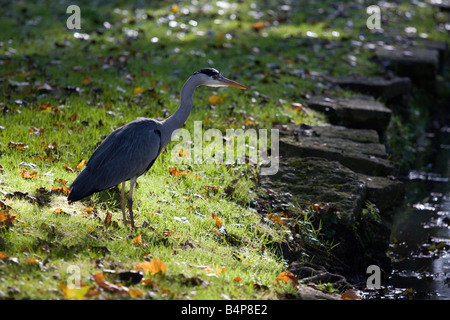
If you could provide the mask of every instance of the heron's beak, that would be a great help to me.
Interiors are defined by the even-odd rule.
[[[248,88],[234,81],[228,79],[222,76],[219,80],[228,86],[230,86],[245,90]]]

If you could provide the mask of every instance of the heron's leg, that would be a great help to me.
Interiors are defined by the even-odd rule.
[[[134,177],[130,179],[130,189],[128,197],[128,208],[130,216],[131,224],[132,228],[134,228],[134,220],[132,208],[133,204],[132,193],[133,195],[133,189],[137,179],[137,177]]]
[[[127,225],[127,221],[125,209],[125,182],[126,181],[122,182],[121,195],[121,208],[123,216],[123,221],[125,225]]]

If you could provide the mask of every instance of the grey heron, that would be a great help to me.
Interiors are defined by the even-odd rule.
[[[187,80],[182,88],[180,96],[180,105],[176,112],[163,121],[146,118],[139,118],[117,129],[107,136],[94,152],[85,167],[71,185],[68,197],[69,203],[80,200],[96,192],[108,189],[122,183],[121,194],[121,206],[124,224],[128,225],[125,207],[125,182],[130,180],[130,187],[127,202],[131,225],[134,229],[133,204],[133,189],[138,177],[147,172],[152,166],[163,148],[170,142],[172,134],[175,130],[181,128],[187,119],[193,106],[193,93],[196,88],[202,85],[213,87],[226,87],[230,86],[242,89],[248,89],[244,86],[224,77],[214,68],[206,68],[196,72]]]

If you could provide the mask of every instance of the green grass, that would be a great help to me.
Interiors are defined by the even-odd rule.
[[[196,70],[212,66],[222,71],[223,75],[248,86],[249,90],[198,88],[194,98],[195,107],[184,127],[192,133],[194,121],[203,121],[203,130],[214,128],[224,131],[229,128],[270,128],[277,123],[322,123],[324,117],[295,110],[291,103],[304,103],[308,95],[327,93],[342,95],[349,94],[319,83],[314,73],[341,75],[351,73],[376,74],[380,67],[370,60],[371,51],[352,46],[350,41],[363,32],[370,42],[383,37],[365,30],[364,7],[342,2],[347,15],[327,19],[338,7],[331,1],[317,3],[313,1],[292,5],[290,10],[279,10],[280,2],[243,1],[222,9],[201,0],[197,6],[184,2],[178,3],[178,10],[167,0],[143,7],[118,0],[111,4],[90,5],[88,1],[31,1],[5,4],[0,25],[0,131],[1,197],[17,218],[12,225],[0,229],[0,251],[10,258],[0,259],[0,298],[65,299],[59,284],[69,280],[68,267],[73,265],[80,268],[82,283],[94,289],[86,298],[130,298],[130,295],[94,291],[99,288],[92,276],[97,272],[104,273],[111,282],[115,278],[104,270],[132,271],[136,264],[157,257],[167,264],[166,274],[144,275],[156,283],[127,285],[143,292],[139,298],[175,299],[275,299],[295,296],[296,289],[291,283],[275,282],[278,275],[288,267],[280,252],[280,243],[289,239],[287,227],[272,223],[252,208],[257,197],[258,168],[251,165],[186,165],[189,174],[176,177],[169,174],[171,145],[162,153],[149,173],[139,178],[134,195],[137,230],[133,231],[122,225],[118,189],[105,191],[72,205],[67,204],[66,196],[50,189],[64,185],[59,179],[67,180],[68,187],[80,171],[75,168],[83,159],[88,160],[95,148],[111,131],[140,116],[162,119],[175,111],[179,104],[179,92],[184,81]],[[427,32],[434,10],[427,8],[419,8],[406,2],[391,10],[397,28],[426,19],[419,32]],[[71,4],[79,4],[82,14],[82,33],[90,35],[88,40],[74,38],[74,32],[66,29],[66,7]],[[306,217],[299,228],[303,237],[314,244],[318,241]],[[210,106],[207,99],[213,94],[227,97],[217,106]],[[37,178],[24,179],[20,174],[22,169],[37,170]],[[7,195],[19,191],[38,198],[41,203],[17,196]],[[402,19],[401,12],[408,9],[416,12],[410,22]],[[221,219],[226,233],[217,226],[213,214]],[[356,67],[348,62],[348,54],[357,56]],[[442,33],[430,31],[430,38],[443,39]],[[23,151],[9,143],[23,143],[27,146]],[[107,225],[104,220],[108,212],[112,214],[112,223]],[[262,30],[254,27],[258,20],[267,24]],[[127,36],[127,29],[137,31],[137,38]],[[132,242],[139,234],[143,238],[139,246]],[[347,29],[347,19],[352,19],[355,28]],[[308,31],[314,32],[318,38],[305,37]],[[138,87],[145,91],[135,96],[133,90]],[[50,91],[40,89],[44,83],[52,87]],[[211,272],[199,266],[211,266]],[[205,185],[218,187],[208,190]],[[92,212],[84,212],[91,206]]]

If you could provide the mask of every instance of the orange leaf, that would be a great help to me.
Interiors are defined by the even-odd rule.
[[[62,211],[64,210],[60,208],[56,208],[53,212],[53,213],[58,214],[63,214],[66,212]]]
[[[29,257],[25,260],[25,264],[33,264],[38,263],[38,260],[37,259],[32,257]]]
[[[136,264],[135,267],[137,269],[141,269],[146,273],[150,273],[153,275],[159,272],[163,273],[164,274],[167,268],[167,267],[164,261],[160,260],[156,257],[151,261],[147,261],[140,263]]]
[[[214,218],[216,222],[216,225],[219,229],[222,225],[222,219],[221,219],[213,213],[211,214],[212,218]]]
[[[52,191],[55,192],[67,195],[70,193],[70,189],[69,188],[65,186],[60,186],[62,187],[56,187],[52,188]]]
[[[5,253],[0,251],[0,259],[4,259],[10,257],[10,255],[5,254]]]
[[[292,273],[290,271],[286,270],[286,271],[281,272],[276,279],[277,282],[282,281],[286,282],[290,281],[294,282],[295,285],[298,285],[298,280],[296,276]]]
[[[175,165],[174,167],[170,167],[169,170],[170,174],[173,176],[187,175],[189,172],[188,170],[184,170],[184,171],[179,170]]]
[[[138,246],[143,244],[142,238],[142,234],[139,234],[138,236],[133,239],[132,238],[132,243],[133,245],[137,245]]]
[[[341,298],[344,300],[361,300],[361,297],[354,291],[350,289],[346,291],[341,295]]]
[[[135,95],[140,94],[144,92],[144,89],[143,89],[139,87],[135,87],[133,90],[133,95]]]
[[[179,152],[179,156],[184,156],[189,158],[190,156],[189,152],[185,150],[180,150]]]
[[[252,28],[256,31],[258,31],[267,27],[268,25],[267,23],[260,21],[257,22],[252,25]]]
[[[30,174],[27,169],[22,169],[19,174],[21,176],[25,179],[37,178],[38,176],[37,171],[35,170],[33,170]]]
[[[237,282],[243,281],[242,280],[242,278],[238,276],[233,279],[233,280]]]

